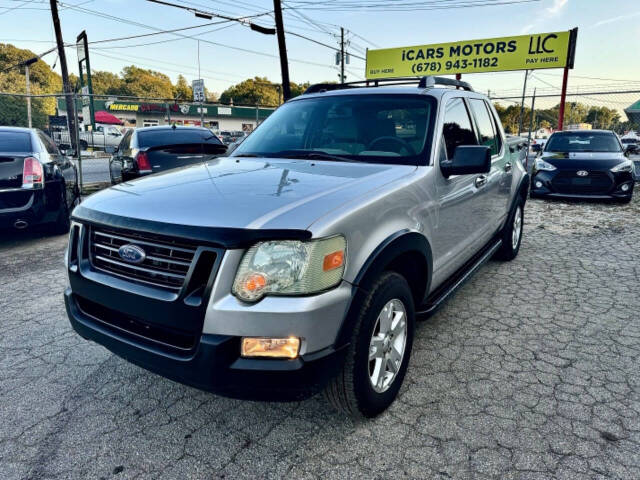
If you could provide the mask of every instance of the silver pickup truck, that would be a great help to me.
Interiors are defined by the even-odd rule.
[[[462,81],[426,77],[358,85],[319,84],[282,106],[234,151],[232,155],[125,183],[93,195],[74,209],[66,262],[70,281],[64,297],[71,325],[83,337],[99,343],[125,359],[170,379],[223,395],[259,399],[300,399],[323,389],[330,403],[354,416],[374,417],[394,402],[409,364],[417,316],[434,312],[467,277],[489,258],[514,259],[520,248],[529,181],[516,152],[509,151],[499,119],[489,100]]]
[[[123,137],[122,131],[117,127],[108,125],[104,126],[98,125],[95,131],[82,131],[78,132],[80,149],[85,150],[90,147],[98,149],[104,150],[108,147],[117,147],[120,143]],[[61,148],[70,148],[71,144],[70,136],[68,132],[64,131],[62,132],[53,132],[52,136],[55,143]]]

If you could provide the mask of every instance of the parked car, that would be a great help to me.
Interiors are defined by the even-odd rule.
[[[628,137],[624,137],[620,139],[623,146],[628,153],[634,155],[640,154],[640,141],[638,138]]]
[[[108,149],[108,153],[114,153],[109,162],[109,171],[112,184],[128,181],[142,176],[205,161],[226,152],[226,148],[222,143],[209,129],[198,127],[178,127],[174,126],[160,127],[156,126],[136,129],[128,131],[117,149]]]
[[[274,112],[229,156],[120,185],[93,195],[74,211],[68,258],[69,286],[64,295],[71,326],[83,337],[99,343],[129,361],[177,381],[228,396],[268,399],[303,398],[323,388],[330,403],[353,415],[372,417],[391,405],[401,386],[411,355],[417,312],[428,314],[438,308],[461,283],[489,258],[514,259],[521,245],[524,208],[529,182],[518,156],[508,149],[499,117],[487,97],[456,80],[425,77],[414,87],[376,86],[328,84],[315,85]]]
[[[80,201],[76,167],[66,156],[62,155],[50,137],[38,129],[33,129],[14,127],[0,127],[0,227],[20,230],[37,225],[45,225],[54,233],[62,234],[68,232],[70,224],[69,212]]]
[[[112,126],[97,126],[95,131],[79,131],[79,146],[81,150],[85,150],[90,147],[104,150],[110,147],[115,147],[119,145],[123,138],[124,134],[118,127]],[[68,131],[55,131],[53,138],[56,144],[62,149],[66,149],[70,148],[71,142]]]
[[[633,163],[628,157],[615,133],[611,131],[601,130],[558,131],[551,135],[541,156],[536,159],[532,176],[531,197],[562,197],[608,199],[613,199],[626,203],[631,201],[634,187],[633,174]]]

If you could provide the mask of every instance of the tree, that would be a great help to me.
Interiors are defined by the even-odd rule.
[[[144,69],[132,65],[123,68],[121,75],[124,83],[123,90],[123,95],[142,97],[167,98],[173,98],[173,86],[168,76],[156,71]]]
[[[24,49],[19,49],[9,44],[0,44],[0,91],[14,93],[26,93],[26,84],[24,68],[16,65],[36,56],[34,52]],[[36,94],[57,93],[62,90],[61,78],[43,61],[39,60],[30,66],[30,85],[31,93]],[[6,125],[27,126],[27,103],[25,97],[0,96],[0,124]],[[55,114],[55,101],[53,97],[32,99],[32,123],[34,127],[45,128],[49,116]]]
[[[185,77],[181,73],[178,77],[177,82],[173,89],[174,98],[177,98],[183,101],[192,100],[193,98],[193,92],[192,88],[188,83]]]
[[[124,80],[114,73],[105,71],[92,71],[92,81],[93,93],[97,95],[120,95],[124,94],[125,88],[125,84]]]
[[[614,124],[619,123],[621,118],[619,113],[615,110],[607,107],[600,107],[594,106],[589,108],[586,118],[586,122],[592,124],[594,128],[611,129]]]
[[[538,126],[539,128],[550,129],[552,128],[552,125],[550,121],[542,119],[544,120],[539,121]]]
[[[226,104],[232,103],[242,105],[277,105],[281,102],[279,92],[280,86],[271,82],[265,77],[257,77],[245,80],[225,90],[221,95],[219,101]]]

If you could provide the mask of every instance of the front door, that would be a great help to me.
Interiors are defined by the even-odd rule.
[[[451,98],[446,103],[442,130],[439,136],[434,178],[438,202],[437,225],[432,234],[434,264],[433,281],[434,286],[451,275],[476,253],[481,246],[483,230],[489,216],[487,212],[489,199],[486,193],[487,175],[456,175],[445,178],[439,170],[439,162],[453,157],[456,147],[464,145],[478,145],[477,139],[467,105],[463,98]]]

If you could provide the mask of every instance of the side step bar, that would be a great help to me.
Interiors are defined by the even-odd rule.
[[[497,239],[491,242],[476,255],[472,258],[448,279],[429,296],[426,302],[415,315],[428,315],[432,313],[437,309],[477,270],[492,257],[502,244],[502,239]]]

